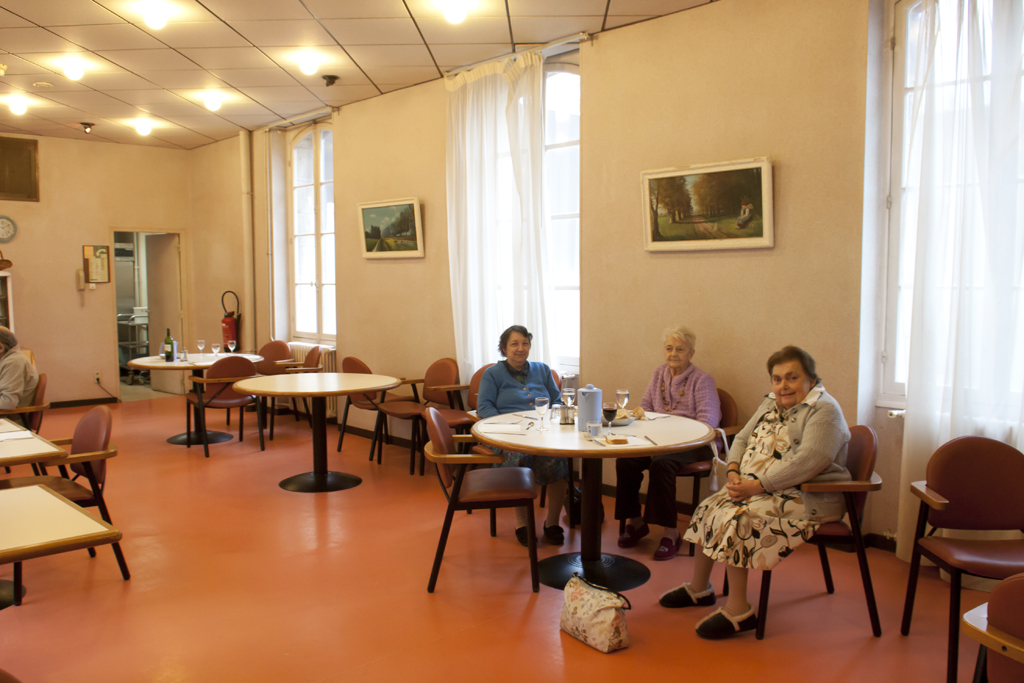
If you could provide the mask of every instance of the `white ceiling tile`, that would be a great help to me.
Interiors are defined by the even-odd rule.
[[[357,45],[415,44],[423,41],[415,25],[411,18],[404,18],[372,18],[323,20],[324,26],[336,40],[344,46]]]
[[[281,117],[271,113],[257,115],[225,115],[224,118],[244,128],[251,130],[283,120]]]
[[[496,17],[507,18],[504,0],[476,0],[475,5],[467,12],[467,20],[476,17]],[[413,16],[418,20],[423,17],[431,17],[444,18],[444,12],[435,0],[407,0],[408,7]],[[546,0],[555,4],[559,3],[564,0]]]
[[[166,71],[192,69],[199,69],[197,65],[174,50],[165,47],[165,49],[100,51],[98,54],[118,65],[135,73],[146,71]]]
[[[217,139],[236,134],[242,129],[237,125],[218,116],[208,112],[205,116],[187,116],[183,117],[175,116],[166,117],[172,122],[182,127]]]
[[[182,49],[182,53],[205,69],[258,68],[268,68],[274,66],[273,62],[259,50],[253,47],[235,47],[233,48],[214,48]]]
[[[56,35],[42,28],[0,28],[0,50],[13,53],[34,52],[50,52],[73,51],[78,49],[75,45]]]
[[[176,22],[168,24],[161,30],[145,29],[150,35],[169,46],[175,48],[209,48],[232,47],[249,47],[248,41],[222,22]]]
[[[240,88],[241,91],[257,102],[270,106],[276,102],[305,103],[314,106],[322,104],[307,88],[296,85],[284,87],[252,87]]]
[[[71,107],[65,107],[61,109],[51,108],[40,112],[38,116],[47,120],[65,124],[69,123],[94,122],[100,117],[93,117],[86,113]]]
[[[371,85],[371,81],[362,71],[355,67],[349,68],[338,68],[324,69],[321,74],[308,76],[296,70],[294,72],[295,80],[311,91],[317,92],[322,89],[327,89],[345,86],[362,86]],[[324,74],[336,75],[338,79],[333,86],[328,87],[323,77]]]
[[[145,104],[139,105],[140,109],[154,116],[162,118],[173,116],[192,116],[197,115],[206,109],[202,106],[179,98],[177,101],[169,102]]]
[[[521,44],[545,43],[569,36],[575,33],[582,32],[595,33],[601,30],[603,17],[515,17],[511,19],[515,43]]]
[[[438,64],[442,69],[463,66],[505,55],[511,54],[511,46],[507,43],[502,44],[476,44],[454,45],[432,45],[431,49]]]
[[[381,84],[380,86],[381,90],[385,93],[391,92],[405,88],[415,84],[396,84],[392,85],[388,84]]]
[[[252,21],[241,21],[231,22],[230,26],[243,35],[256,46],[263,47],[306,46],[331,46],[336,44],[332,38],[316,20],[302,20]]]
[[[268,47],[263,49],[266,55],[277,65],[296,75],[306,76],[298,69],[299,56],[311,53],[317,56],[320,66],[318,74],[329,73],[336,73],[338,69],[352,68],[356,67],[343,48],[336,46],[324,46],[312,48],[293,47]],[[308,78],[319,80],[319,75],[314,75]]]
[[[217,21],[217,17],[210,13],[197,0],[165,0],[165,2],[173,8],[174,14],[168,18],[168,24],[175,22],[194,22]],[[145,25],[139,0],[91,0],[104,6],[126,20],[139,25]]]
[[[408,17],[409,14],[401,0],[346,0],[342,2],[335,0],[304,0],[305,5],[318,19],[349,18],[369,18]]]
[[[121,19],[100,5],[79,0],[3,0],[3,7],[40,26],[47,26],[120,23]]]
[[[155,131],[150,135],[155,135],[160,139],[177,144],[187,149],[193,149],[214,142],[215,140],[204,135],[191,131],[179,128],[168,128]]]
[[[384,84],[393,85],[407,85],[435,79],[441,77],[437,69],[433,67],[367,67],[366,71],[371,80],[378,85]]]
[[[442,17],[427,17],[418,19],[418,24],[427,42],[432,46],[436,44],[487,43],[511,42],[510,37],[508,20],[504,17],[468,17],[460,24],[452,24]]]
[[[422,45],[398,45],[394,46],[353,46],[346,49],[359,66],[365,68],[369,66],[432,66],[433,62],[427,48]]]
[[[81,64],[85,73],[123,73],[124,69],[99,56],[94,53],[77,51],[79,52],[61,52],[51,53],[39,52],[22,54],[22,59],[36,64],[45,69],[58,73],[63,73],[65,61],[70,59]]]
[[[608,15],[653,15],[660,16],[708,3],[712,0],[610,0]]]
[[[286,86],[294,84],[295,80],[280,68],[264,68],[260,69],[216,69],[211,72],[230,85],[236,87],[261,87]]]
[[[207,71],[196,69],[186,71],[164,71],[140,72],[139,76],[161,87],[174,89],[209,88],[223,87],[225,84]]]
[[[32,27],[32,23],[15,15],[8,11],[0,9],[0,28]]]
[[[133,24],[122,23],[117,24],[54,27],[51,30],[69,41],[89,50],[155,49],[165,47],[158,40]]]
[[[380,94],[378,87],[369,84],[365,85],[337,85],[329,87],[311,87],[310,90],[324,103],[331,106],[335,106],[363,99],[371,98]]]
[[[151,104],[170,103],[179,103],[183,102],[183,98],[176,94],[164,89],[151,89],[142,89],[119,91],[116,93],[116,97],[121,100],[128,103],[139,106],[143,106]]]
[[[232,119],[239,116],[248,116],[269,115],[273,113],[267,107],[248,99],[239,98],[234,100],[225,101],[217,114],[225,118]]]
[[[136,107],[118,100],[105,94],[92,91],[84,92],[54,93],[48,97],[53,100],[76,108],[86,113],[101,117],[135,117],[143,114]]]
[[[619,27],[635,23],[649,19],[654,17],[644,15],[638,15],[640,16],[630,15],[624,16],[618,15],[614,16],[610,15],[606,18],[605,26],[605,30]]]
[[[27,92],[37,92],[44,95],[49,92],[63,92],[90,89],[81,83],[73,81],[61,75],[52,74],[45,77],[45,81],[52,84],[52,88],[37,88],[32,84],[41,80],[40,74],[34,75],[8,75],[0,78],[0,82],[10,85]]]
[[[227,21],[254,20],[270,20],[307,19],[311,18],[309,11],[305,9],[299,0],[203,0],[206,7],[221,19]]]
[[[315,99],[315,104],[311,104],[307,102],[278,102],[273,104],[273,111],[283,117],[291,117],[298,116],[321,109],[327,105]]]
[[[548,0],[508,0],[509,15],[513,17],[520,16],[599,16],[603,17],[607,4],[607,0],[559,0],[555,2]]]
[[[6,66],[6,75],[33,74],[42,74],[49,75],[51,72],[43,67],[29,61],[20,58],[14,55],[7,54],[0,57]]]
[[[88,72],[84,75],[80,82],[88,87],[105,92],[113,92],[125,90],[131,90],[153,88],[154,84],[134,74],[122,71],[117,73]]]

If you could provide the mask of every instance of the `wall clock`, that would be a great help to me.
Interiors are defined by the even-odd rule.
[[[17,235],[17,226],[14,220],[6,216],[0,216],[0,243],[6,243],[11,241]]]

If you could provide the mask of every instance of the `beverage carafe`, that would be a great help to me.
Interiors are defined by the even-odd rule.
[[[584,388],[577,389],[577,425],[578,431],[587,432],[587,422],[601,422],[602,398],[602,390],[595,388],[591,383]]]

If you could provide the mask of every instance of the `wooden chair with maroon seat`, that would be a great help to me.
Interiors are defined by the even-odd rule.
[[[38,382],[32,405],[8,410],[0,411],[0,417],[9,417],[15,423],[21,422],[28,429],[38,434],[43,420],[44,412],[50,407],[45,398],[48,381],[47,373],[41,373],[38,377]],[[35,475],[45,474],[45,470],[33,462],[32,467]],[[7,474],[11,472],[10,468],[6,467]]]
[[[922,555],[950,574],[950,590],[947,659],[947,682],[956,683],[958,663],[961,579],[963,574],[1001,580],[1024,571],[1024,540],[981,540],[932,536],[939,529],[1001,531],[1024,530],[1024,507],[1018,503],[1024,496],[1024,454],[1005,443],[984,437],[966,436],[951,440],[937,449],[928,462],[925,481],[912,482],[911,490],[921,501],[914,541],[901,633],[908,636],[912,617],[918,576]],[[926,528],[929,524],[933,530],[926,535]]]
[[[117,455],[116,446],[110,445],[112,429],[112,414],[108,406],[97,406],[88,411],[79,421],[71,438],[55,439],[50,442],[60,446],[69,445],[69,457],[65,462],[73,474],[73,478],[49,475],[11,478],[0,481],[0,490],[39,485],[44,485],[81,507],[97,507],[103,520],[109,524],[113,524],[104,499],[107,459]],[[130,573],[119,544],[114,542],[112,548],[124,580],[130,580]],[[20,596],[21,562],[15,564],[15,596]],[[82,476],[90,484],[88,488],[76,482]],[[96,557],[95,548],[88,548],[91,557]],[[16,604],[20,604],[20,598],[16,598]]]
[[[339,438],[336,452],[341,452],[350,407],[377,413],[369,455],[369,460],[373,461],[374,451],[378,449],[378,438],[390,440],[386,420],[378,410],[377,405],[383,402],[389,402],[413,400],[418,402],[418,395],[413,384],[414,397],[388,395],[388,391],[382,391],[378,395],[364,394],[347,395],[341,420],[339,422]],[[367,364],[355,357],[345,357],[342,361],[342,373],[374,374]],[[382,457],[378,454],[378,465]]]
[[[981,644],[973,681],[987,681],[991,683],[1019,683],[1024,680],[1024,621],[1021,617],[1024,612],[1024,572],[1003,580],[993,590],[989,602],[963,615],[962,631]]]
[[[456,410],[445,413],[446,420],[451,428],[457,433],[468,433],[474,423],[480,419],[476,416],[468,411],[476,411],[478,407],[478,398],[483,373],[495,363],[489,363],[478,369],[473,375],[468,385],[459,384],[444,386],[436,386],[435,389],[444,391],[448,394],[449,402],[456,406]],[[461,391],[467,391],[466,407],[463,404]]]
[[[315,346],[307,351],[305,358],[301,361],[278,361],[277,365],[285,367],[286,374],[300,374],[317,373],[323,370],[320,364],[321,356],[321,346]],[[297,397],[290,397],[291,408],[297,423],[301,419],[299,411],[297,409]],[[308,424],[312,427],[312,418],[307,398],[302,396],[304,412],[307,417]]]
[[[827,592],[834,593],[834,586],[825,545],[852,546],[857,556],[873,634],[876,638],[881,636],[881,628],[861,528],[867,492],[881,490],[882,480],[874,471],[877,452],[877,437],[873,429],[867,426],[859,425],[850,428],[851,438],[848,447],[846,466],[852,476],[852,481],[820,482],[808,482],[800,486],[801,491],[812,493],[840,493],[844,498],[847,511],[846,521],[827,522],[819,526],[808,542],[817,546]],[[756,634],[757,639],[764,638],[772,571],[764,571],[762,577]]]
[[[523,467],[493,468],[468,470],[470,465],[489,465],[503,462],[503,456],[478,452],[462,454],[456,452],[456,441],[471,441],[472,437],[466,435],[454,436],[440,410],[426,406],[423,415],[429,440],[424,449],[427,458],[436,464],[439,479],[449,502],[428,585],[428,593],[434,591],[455,511],[461,510],[490,509],[490,536],[496,536],[496,508],[523,507],[527,513],[528,547],[533,592],[539,592],[539,579],[533,504],[536,497],[532,470]]]
[[[423,428],[425,410],[429,405],[442,406],[438,411],[444,420],[456,420],[460,411],[456,409],[449,392],[436,387],[448,387],[459,384],[459,374],[457,362],[450,358],[442,358],[429,366],[423,379],[406,380],[402,383],[412,385],[416,400],[386,402],[379,404],[379,411],[386,416],[410,421],[412,426],[410,453],[410,474],[415,474],[416,454],[420,452],[420,476],[425,473],[425,456],[423,449],[427,437]],[[423,384],[423,403],[419,403],[415,388],[415,384]],[[382,443],[378,439],[378,462],[381,457]]]
[[[264,345],[259,351],[258,355],[262,356],[263,360],[255,364],[256,370],[260,375],[277,375],[286,373],[287,367],[279,364],[279,361],[286,361],[291,359],[291,349],[285,341],[275,340]],[[276,409],[276,398],[272,398],[269,402],[265,396],[260,400],[265,415],[267,414],[269,404],[269,439],[273,441]]]
[[[186,395],[187,447],[191,448],[191,408],[196,405],[199,409],[197,415],[200,422],[196,427],[202,438],[205,457],[209,457],[209,444],[206,427],[206,408],[224,409],[230,413],[231,408],[239,408],[239,442],[244,439],[244,408],[255,403],[259,430],[260,449],[265,450],[263,435],[263,412],[258,398],[250,395],[240,394],[233,389],[233,383],[241,380],[259,376],[256,367],[249,359],[240,356],[228,355],[213,364],[207,371],[205,377],[189,377],[196,390]]]

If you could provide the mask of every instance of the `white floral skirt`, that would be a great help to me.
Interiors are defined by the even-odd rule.
[[[704,553],[716,561],[739,567],[763,570],[770,570],[812,536],[821,522],[809,519],[802,498],[802,493],[797,487],[775,492],[756,495],[742,502],[732,502],[725,488],[708,497],[695,511],[684,535],[685,540],[703,546]]]

